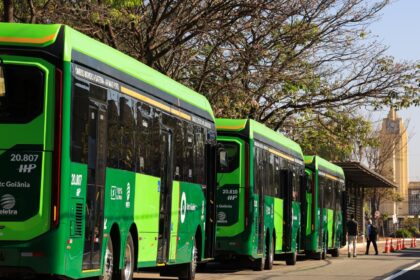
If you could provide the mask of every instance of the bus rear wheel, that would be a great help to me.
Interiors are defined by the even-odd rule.
[[[120,279],[123,280],[130,280],[133,278],[134,266],[134,243],[130,232],[127,237],[127,241],[125,246],[124,257],[124,265],[120,272]]]
[[[286,256],[285,261],[286,259],[286,264],[289,265],[295,265],[297,261],[297,251],[295,251],[291,253],[287,253]]]
[[[265,264],[264,269],[269,270],[270,270],[273,268],[274,254],[274,240],[273,238],[271,243],[270,240],[267,236],[266,254]]]
[[[263,254],[264,255],[260,258],[252,260],[252,269],[255,271],[263,271],[265,266],[265,261],[266,257],[264,252]]]
[[[339,257],[339,250],[340,249],[336,248],[332,250],[331,249],[331,253],[332,257]]]
[[[100,280],[112,280],[113,272],[114,274],[114,267],[113,269],[114,263],[114,257],[113,246],[111,238],[108,238],[106,250],[104,260],[104,265],[103,274],[100,278]]]

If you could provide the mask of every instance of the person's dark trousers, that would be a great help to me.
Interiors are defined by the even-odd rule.
[[[368,242],[367,240],[366,254],[369,254],[369,249],[371,241],[375,250],[375,254],[378,255],[378,251],[376,242],[376,238],[369,238]]]

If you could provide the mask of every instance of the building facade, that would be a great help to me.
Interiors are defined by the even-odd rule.
[[[420,182],[410,182],[408,190],[409,215],[411,216],[415,216],[419,217],[420,215]]]
[[[380,157],[383,162],[383,166],[381,174],[395,183],[398,187],[396,191],[401,197],[402,201],[398,202],[386,201],[382,203],[380,211],[389,215],[395,215],[400,218],[402,218],[409,215],[408,198],[408,187],[409,183],[408,174],[408,143],[407,130],[402,119],[396,113],[395,109],[391,108],[387,117],[383,119],[381,132],[381,138]]]

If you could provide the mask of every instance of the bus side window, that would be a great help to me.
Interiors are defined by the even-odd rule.
[[[205,158],[204,151],[205,147],[204,144],[204,139],[203,128],[196,126],[194,128],[195,143],[194,148],[194,155],[195,161],[194,159],[195,165],[194,164],[195,171],[194,178],[194,182],[201,184],[205,184],[205,180],[204,163]]]
[[[286,176],[289,165],[288,161],[282,158],[280,158],[280,198],[285,199],[286,197],[286,192],[287,188],[289,188],[292,186],[289,186],[288,187],[286,178],[282,178],[285,176]]]
[[[185,139],[184,135],[183,122],[180,120],[176,120],[176,124],[174,130],[174,142],[175,140],[174,147],[174,180],[177,180],[182,181],[184,177],[183,178],[184,162],[184,139]]]
[[[269,195],[269,182],[270,182],[269,178],[270,173],[269,169],[269,159],[270,153],[266,150],[262,150],[263,157],[263,161],[262,170],[261,170],[263,175],[261,179],[262,179],[262,185],[263,195]]]
[[[259,182],[259,150],[255,145],[254,148],[254,160],[253,164],[254,170],[253,169],[254,173],[254,192],[257,193]]]
[[[275,156],[274,163],[274,196],[276,197],[280,197],[281,182],[280,177],[280,160],[278,156]]]
[[[140,173],[145,173],[150,174],[150,157],[149,157],[151,146],[151,135],[150,137],[151,123],[150,116],[151,110],[149,106],[138,101],[137,105],[137,109],[136,140],[136,171]]]
[[[107,148],[108,152],[107,159],[107,166],[114,168],[119,168],[119,159],[121,142],[119,122],[119,114],[118,99],[120,94],[117,92],[109,89],[108,94],[108,141]]]
[[[162,112],[154,107],[152,114],[153,116],[151,128],[150,157],[150,165],[151,163],[150,175],[158,177],[162,176],[161,175],[161,141],[160,136],[162,121]]]
[[[71,160],[75,162],[83,163],[87,163],[87,159],[88,143],[87,139],[88,131],[88,113],[89,103],[88,98],[89,86],[83,83],[76,80],[76,82],[73,87],[72,113],[71,126],[72,131],[71,144]]]
[[[293,191],[292,196],[294,201],[300,201],[299,193],[299,189],[300,183],[299,181],[300,175],[298,167],[294,165],[292,165],[293,174],[292,187]]]
[[[323,176],[319,176],[318,174],[318,187],[319,185],[318,192],[318,207],[320,208],[324,208],[324,200],[326,184],[326,180]]]
[[[184,129],[185,133],[184,146],[185,144],[184,153],[185,153],[184,160],[184,179],[189,182],[193,182],[194,162],[194,152],[193,148],[194,144],[194,136],[193,127],[190,123],[184,122]]]
[[[120,116],[121,138],[121,149],[120,164],[120,168],[127,170],[134,171],[134,130],[135,126],[134,113],[132,109],[132,100],[125,97],[120,97]]]
[[[269,153],[269,157],[268,166],[269,167],[268,174],[268,190],[267,194],[271,196],[275,196],[276,191],[275,180],[275,156],[273,153]]]

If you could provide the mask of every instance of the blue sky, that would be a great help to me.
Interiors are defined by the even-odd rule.
[[[373,23],[370,29],[372,33],[378,36],[377,39],[385,45],[389,47],[387,54],[392,56],[399,60],[420,61],[420,0],[395,0],[381,12],[382,16],[377,21]],[[414,107],[399,111],[396,113],[410,124],[408,126],[409,142],[408,146],[409,158],[409,177],[410,181],[420,181],[420,107]],[[387,112],[383,112],[382,116],[387,114]]]

